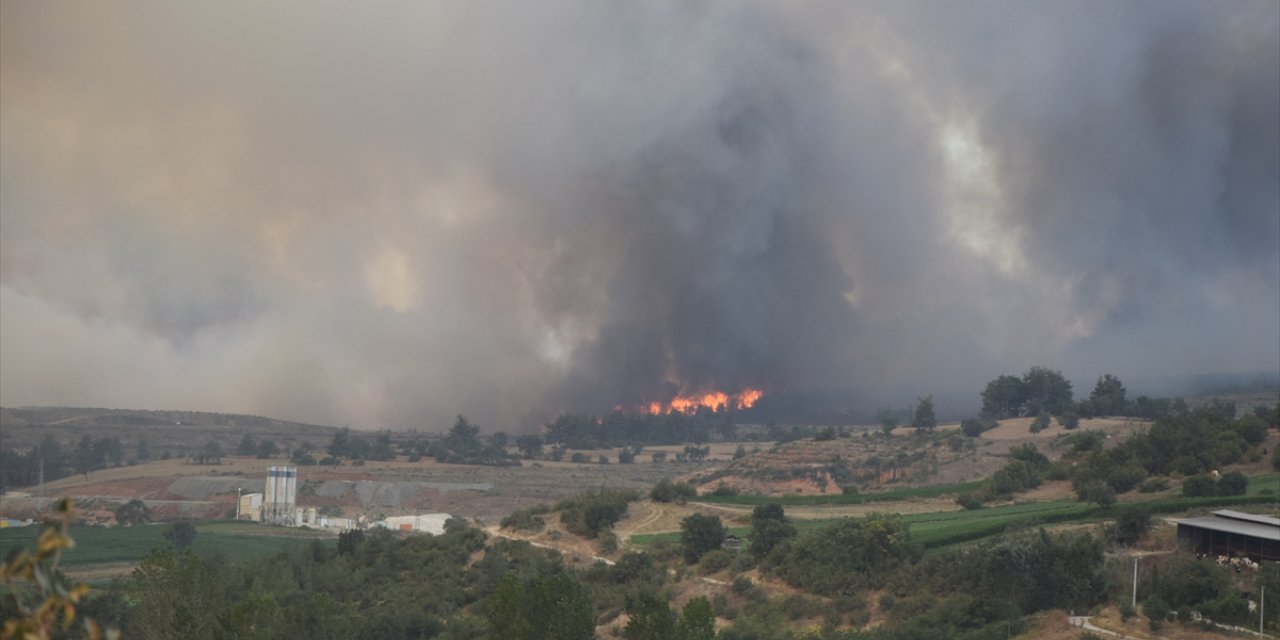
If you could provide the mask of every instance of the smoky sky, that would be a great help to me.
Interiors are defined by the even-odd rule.
[[[0,36],[0,404],[180,408],[252,413],[358,427],[443,427],[460,411],[490,429],[522,430],[562,410],[602,411],[696,391],[856,389],[888,398],[980,389],[993,375],[1049,365],[1085,382],[1106,371],[1125,376],[1280,369],[1280,6],[1272,0],[1214,2],[918,2],[162,3],[3,3]]]

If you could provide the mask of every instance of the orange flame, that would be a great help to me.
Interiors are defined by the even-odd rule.
[[[657,402],[650,402],[646,408],[649,413],[657,415],[674,411],[689,414],[694,413],[700,408],[715,409],[726,408],[745,409],[753,406],[763,394],[762,390],[748,388],[735,395],[730,395],[720,391],[713,391],[688,396],[678,395],[667,403]]]
[[[764,394],[761,390],[747,388],[738,395],[736,408],[741,409],[751,408]]]

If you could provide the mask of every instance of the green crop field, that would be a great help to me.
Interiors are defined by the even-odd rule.
[[[1074,501],[1042,501],[992,507],[974,510],[908,514],[901,517],[909,526],[913,537],[928,550],[992,536],[1014,527],[1107,519],[1113,513],[1093,504]],[[1243,505],[1270,504],[1280,505],[1280,473],[1251,476],[1248,492],[1242,496],[1215,496],[1190,498],[1177,495],[1137,503],[1153,514],[1170,514],[1198,509],[1219,508]],[[633,536],[630,541],[639,545],[679,541],[679,532]],[[795,521],[795,526],[800,530],[823,527],[841,519]],[[750,535],[750,527],[729,528],[730,533],[740,536]],[[1117,508],[1125,506],[1122,502]]]
[[[906,500],[914,498],[924,498],[963,493],[975,490],[981,485],[981,480],[963,483],[944,484],[896,489],[880,492],[860,494],[792,495],[776,497],[753,495],[721,496],[707,495],[699,496],[696,501],[705,503],[755,506],[772,503],[776,503],[787,506],[847,505]]]
[[[1249,477],[1249,484],[1247,495],[1275,495],[1280,496],[1280,473],[1271,473],[1252,476]]]
[[[153,524],[135,527],[72,527],[70,532],[76,546],[64,553],[62,563],[70,567],[106,563],[134,563],[140,561],[154,548],[166,548],[171,545],[162,535],[168,525]],[[250,559],[270,556],[292,545],[303,544],[311,538],[329,538],[319,532],[230,522],[197,523],[197,534],[191,550],[194,554],[207,555],[220,552],[232,559]],[[40,530],[38,526],[0,529],[0,557],[8,557],[9,553],[21,546],[33,551]]]

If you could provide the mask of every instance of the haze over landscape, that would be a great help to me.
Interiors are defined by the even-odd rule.
[[[882,398],[978,391],[991,377],[1041,363],[1086,381],[1107,370],[1125,378],[1277,370],[1280,361],[1280,4],[1240,2],[703,3],[383,4],[358,8],[348,3],[0,3],[0,404],[206,409],[357,427],[445,427],[459,411],[489,428],[528,429],[562,411],[606,411],[702,392],[859,390]]]

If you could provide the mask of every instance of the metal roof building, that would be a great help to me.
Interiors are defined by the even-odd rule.
[[[1265,560],[1280,561],[1280,518],[1238,512],[1230,510],[1219,510],[1208,516],[1177,520],[1178,543],[1180,548],[1202,554],[1233,557],[1244,556],[1259,562]]]

